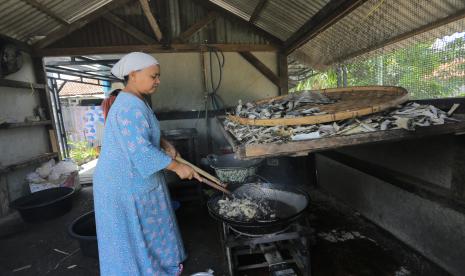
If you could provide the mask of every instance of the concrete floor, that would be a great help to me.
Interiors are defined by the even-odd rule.
[[[395,276],[410,275],[448,275],[445,272],[405,246],[387,233],[317,191],[311,191],[312,201],[309,211],[309,219],[317,234],[311,250],[312,275],[391,275]],[[27,275],[98,275],[98,262],[94,259],[82,256],[77,242],[68,237],[67,228],[72,220],[93,208],[91,187],[84,187],[75,199],[75,204],[71,212],[61,217],[45,223],[31,225],[23,223],[18,219],[13,219],[0,225],[3,234],[0,238],[0,275],[12,275],[16,276]],[[211,268],[215,271],[215,275],[227,275],[227,270],[220,244],[217,223],[210,218],[204,205],[197,202],[185,202],[177,212],[178,218],[186,249],[189,256],[185,264],[185,275]],[[55,250],[55,249],[75,254],[68,256]],[[267,275],[267,273],[248,273],[248,275]],[[17,272],[12,271],[27,266],[27,268]],[[5,236],[6,230],[14,233]]]

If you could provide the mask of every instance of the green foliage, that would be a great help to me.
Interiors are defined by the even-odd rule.
[[[411,99],[454,97],[464,95],[459,90],[465,83],[465,39],[459,38],[451,42],[447,43],[444,47],[436,49],[432,47],[434,41],[422,42],[378,56],[368,58],[363,60],[359,59],[345,65],[347,69],[347,80],[348,86],[385,85],[400,86],[408,89]],[[319,72],[315,75],[297,85],[296,90],[327,88],[337,87],[337,77],[336,70],[333,68],[323,72]]]
[[[331,69],[325,72],[317,72],[309,78],[306,80],[299,83],[298,84],[293,90],[295,91],[310,90],[315,90],[322,89],[330,87],[336,87],[337,85],[337,75],[335,69]]]
[[[68,140],[68,143],[70,147],[70,157],[79,165],[81,165],[90,161],[97,158],[98,156],[98,151],[94,148],[90,147],[86,141],[72,142],[74,141]]]

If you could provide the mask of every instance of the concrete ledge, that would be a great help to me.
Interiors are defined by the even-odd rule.
[[[318,175],[318,182],[320,187],[359,212],[364,216],[389,232],[399,239],[454,275],[465,275],[465,242],[465,215],[444,206],[401,189],[382,180],[366,174],[317,153],[316,160]]]

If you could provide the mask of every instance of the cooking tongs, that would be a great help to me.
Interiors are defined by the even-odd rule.
[[[227,188],[227,184],[221,182],[220,180],[194,165],[180,157],[181,156],[176,156],[176,161],[182,163],[191,167],[199,174],[202,176],[202,182],[212,187],[229,195],[230,191],[225,188]]]

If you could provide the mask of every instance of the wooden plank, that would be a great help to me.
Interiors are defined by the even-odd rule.
[[[459,212],[465,215],[465,202],[458,197],[452,194],[450,190],[439,186],[424,180],[407,174],[365,161],[337,152],[326,152],[321,154],[330,159],[338,162],[344,165],[379,179],[408,192],[412,193],[425,199],[432,201],[441,205]]]
[[[148,0],[139,0],[139,2],[146,17],[158,41],[161,41],[163,37],[162,33],[156,19],[151,10]]]
[[[96,10],[80,19],[67,26],[63,26],[52,32],[47,34],[46,38],[40,40],[33,45],[33,49],[40,49],[45,47],[72,33],[73,32],[83,27],[94,20],[98,18],[107,12],[112,10],[125,4],[132,0],[114,0],[109,3]]]
[[[27,127],[40,126],[49,125],[53,124],[51,120],[42,120],[44,121],[32,122],[28,122],[14,123],[10,123],[0,124],[0,129],[16,128]]]
[[[21,88],[25,88],[32,89],[30,88],[39,89],[45,89],[45,85],[43,84],[32,83],[20,81],[4,79],[0,79],[0,87],[4,87]]]
[[[284,95],[288,94],[288,63],[286,54],[278,53],[278,59],[279,83],[280,81],[279,88],[279,95]]]
[[[299,28],[299,30],[292,35],[285,41],[284,46],[285,52],[287,55],[291,53],[296,49],[300,47],[340,20],[368,0],[332,0]]]
[[[268,79],[277,86],[280,87],[280,80],[278,76],[264,64],[256,57],[250,52],[242,52],[242,51],[238,53],[258,70],[261,73]]]
[[[86,61],[88,60],[82,61],[47,61],[46,66],[59,66],[78,65],[102,65],[111,68],[120,59],[106,59],[108,60],[104,60]]]
[[[268,0],[260,0],[256,7],[255,8],[249,20],[249,22],[254,23],[257,19],[259,15],[264,8],[268,2]]]
[[[426,127],[418,127],[416,131],[409,131],[400,129],[396,130],[380,131],[347,135],[336,136],[310,140],[298,141],[293,141],[285,143],[255,144],[245,146],[240,144],[240,151],[238,156],[243,159],[251,158],[290,155],[301,152],[307,153],[358,145],[378,143],[421,138],[429,136],[449,134],[459,134],[465,132],[465,122],[459,122],[457,123],[451,123],[443,125],[439,125]]]
[[[465,9],[463,9],[451,15],[420,27],[411,31],[407,32],[391,38],[381,43],[352,53],[342,57],[336,58],[337,61],[347,60],[364,54],[370,52],[386,47],[408,38],[424,33],[445,25],[465,18]]]
[[[26,167],[32,165],[44,162],[49,160],[52,158],[56,158],[59,154],[55,152],[52,153],[47,153],[43,154],[24,160],[19,161],[5,166],[0,166],[0,174],[6,173],[15,170]]]
[[[217,18],[218,18],[218,13],[211,11],[203,18],[193,24],[186,30],[179,35],[175,40],[175,41],[179,41],[184,42],[186,41],[196,33],[203,29],[205,27],[212,22]]]
[[[194,119],[205,119],[205,110],[201,110],[197,111],[173,111],[155,113],[159,121],[173,120]],[[221,110],[209,110],[206,115],[210,118],[224,115],[226,112],[225,108]]]
[[[148,44],[155,44],[156,40],[146,34],[130,24],[126,22],[117,16],[110,12],[109,12],[102,16],[104,18],[112,24],[119,28],[128,34],[132,36],[142,42]]]
[[[40,3],[35,0],[20,0],[26,3],[35,8],[41,12],[47,15],[57,21],[61,24],[67,26],[65,25],[69,25],[69,23],[59,16],[47,8],[47,7]]]
[[[49,135],[51,147],[53,152],[59,152],[59,147],[58,140],[57,138],[55,129],[50,129],[49,131]]]
[[[135,51],[141,51],[149,53],[165,53],[188,52],[198,52],[202,49],[206,50],[206,45],[186,44],[172,44],[169,46],[165,46],[158,44],[152,45],[124,45],[116,46],[94,47],[63,48],[37,49],[34,54],[43,57],[60,56],[77,56],[82,55],[105,54],[120,54],[129,53]],[[207,46],[216,48],[224,52],[253,51],[273,52],[277,50],[274,46],[267,44],[208,44]]]
[[[276,47],[281,48],[283,45],[283,41],[274,35],[260,28],[254,24],[235,14],[208,0],[193,0],[194,2],[199,4],[206,8],[207,10],[211,10],[216,11],[222,16],[227,19],[240,23],[254,31],[258,34],[264,37],[271,43],[275,45]]]

